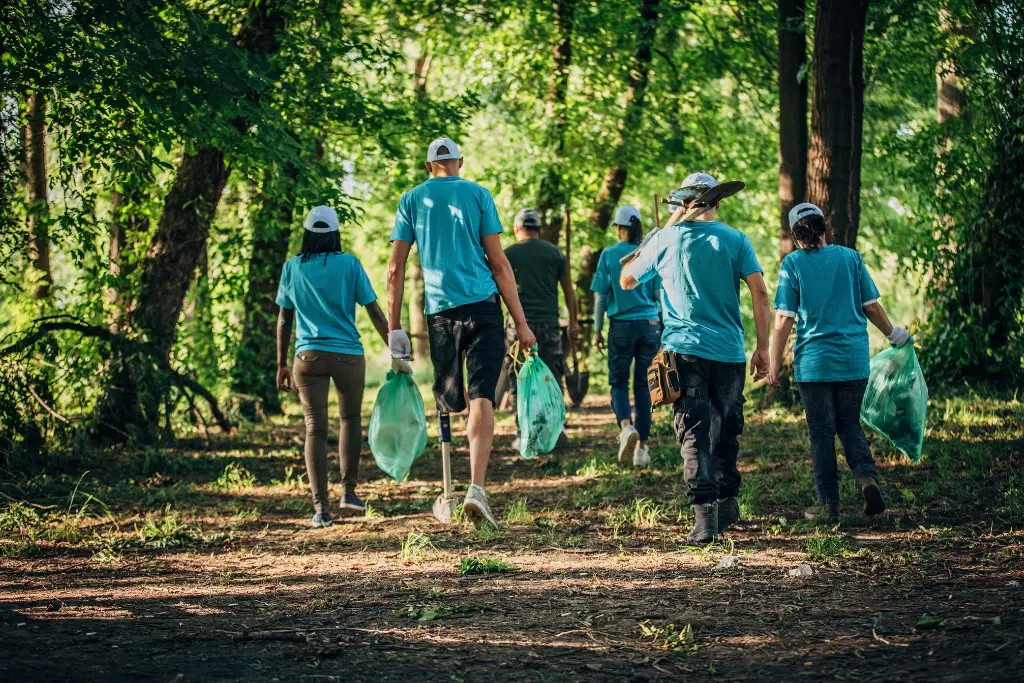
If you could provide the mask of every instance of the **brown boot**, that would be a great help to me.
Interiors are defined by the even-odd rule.
[[[861,477],[857,477],[857,483],[860,489],[865,502],[863,510],[866,516],[874,516],[882,513],[887,508],[876,478],[873,474]]]
[[[835,523],[839,522],[840,514],[840,507],[838,502],[830,502],[826,504],[810,507],[805,510],[804,515],[807,520],[814,522],[820,522]]]

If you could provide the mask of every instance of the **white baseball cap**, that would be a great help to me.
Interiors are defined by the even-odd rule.
[[[814,204],[805,202],[792,207],[788,215],[790,227],[802,219],[814,215],[825,217],[822,210]]]
[[[709,174],[702,172],[695,172],[687,176],[684,180],[681,186],[683,188],[701,185],[705,185],[709,188],[717,186],[718,182],[714,177]]]
[[[615,225],[626,226],[630,226],[632,217],[634,217],[640,220],[641,216],[639,211],[636,207],[629,205],[619,206],[617,210],[613,221]]]
[[[305,230],[316,233],[327,233],[334,232],[339,230],[339,220],[336,212],[332,207],[320,205],[314,208],[307,214],[304,224]]]
[[[454,141],[446,137],[441,137],[431,142],[428,148],[427,157],[428,162],[461,158],[460,150]],[[447,153],[438,153],[439,148],[444,147],[447,149]]]

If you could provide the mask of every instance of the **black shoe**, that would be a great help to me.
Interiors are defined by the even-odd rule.
[[[860,487],[861,492],[865,502],[863,510],[866,516],[874,516],[880,514],[885,511],[886,505],[876,478],[874,475],[870,475],[857,478],[857,482]]]
[[[839,522],[840,514],[840,507],[838,502],[830,502],[826,504],[810,507],[805,510],[804,515],[807,520],[814,522],[820,522],[835,523]]]
[[[693,506],[695,518],[693,527],[687,538],[689,541],[697,543],[708,543],[716,540],[718,528],[718,502],[709,504],[698,504]]]
[[[717,530],[720,535],[722,533],[733,525],[740,520],[740,511],[738,502],[735,496],[717,500],[718,512],[718,521]]]

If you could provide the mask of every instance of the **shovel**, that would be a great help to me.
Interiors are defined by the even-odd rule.
[[[457,506],[453,493],[451,469],[451,432],[449,414],[443,413],[439,417],[442,453],[443,483],[443,491],[435,500],[432,510],[435,517],[438,521],[447,524],[456,516]]]
[[[573,407],[578,408],[582,403],[589,389],[589,372],[580,372],[579,366],[578,347],[569,337],[573,358],[573,372],[566,377],[566,388]],[[566,271],[571,273],[571,220],[569,208],[565,208],[566,242]]]

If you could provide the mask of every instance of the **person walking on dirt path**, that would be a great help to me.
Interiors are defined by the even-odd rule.
[[[494,424],[493,403],[505,351],[502,314],[497,295],[503,299],[522,345],[530,349],[537,341],[528,324],[520,302],[512,269],[500,245],[502,227],[490,191],[477,184],[459,177],[464,160],[456,143],[442,136],[429,145],[425,166],[431,177],[401,197],[391,237],[392,253],[388,274],[388,295],[390,322],[389,346],[394,359],[411,359],[412,347],[408,335],[401,327],[401,313],[404,294],[406,262],[413,243],[417,243],[424,280],[430,354],[434,370],[434,393],[445,436],[448,413],[466,410],[467,393],[463,377],[463,360],[468,378],[468,434],[472,483],[469,487],[462,508],[478,528],[486,522],[497,528],[485,490],[486,470],[493,443]]]
[[[297,390],[303,407],[305,430],[304,455],[315,511],[312,521],[314,527],[329,527],[333,521],[329,503],[327,466],[328,404],[330,384],[333,378],[338,397],[341,416],[339,455],[344,492],[340,502],[341,509],[365,512],[365,504],[356,493],[359,459],[362,441],[361,410],[365,371],[363,349],[355,323],[355,304],[364,306],[379,334],[387,342],[388,323],[362,265],[356,257],[342,251],[337,214],[333,208],[318,205],[306,216],[300,254],[288,260],[283,266],[276,302],[280,306],[277,330],[277,388],[287,391]],[[293,370],[288,368],[288,354],[293,324],[298,319]],[[395,361],[395,370],[412,373],[406,361]]]
[[[745,366],[744,334],[739,299],[739,282],[744,281],[750,289],[758,342],[750,361],[750,372],[756,382],[767,375],[771,313],[761,267],[746,235],[716,219],[719,201],[703,204],[699,197],[719,183],[707,173],[693,173],[684,180],[682,188],[694,196],[679,209],[689,212],[686,220],[656,232],[620,274],[621,287],[630,291],[660,275],[662,282],[662,304],[665,326],[661,341],[664,349],[675,354],[682,394],[674,404],[676,434],[684,462],[684,475],[696,519],[688,540],[709,543],[739,519],[738,495],[742,479],[737,468],[739,437],[743,430]]]
[[[571,344],[577,344],[580,336],[576,295],[565,257],[557,246],[540,238],[541,221],[537,210],[526,208],[517,214],[513,223],[516,243],[505,249],[505,254],[512,268],[518,288],[518,293],[527,322],[537,339],[538,355],[562,387],[566,366],[559,321],[558,290],[560,284],[563,292],[569,319],[568,335]],[[518,339],[514,324],[507,324],[505,333],[506,345],[509,349]],[[509,386],[513,406],[517,401],[517,383],[510,363],[509,370]],[[563,446],[568,440],[564,427],[558,443]],[[520,447],[518,435],[512,446],[515,451]]]
[[[778,385],[785,343],[795,324],[797,332],[794,354],[795,376],[806,416],[819,505],[807,509],[804,516],[811,521],[838,522],[840,514],[839,478],[835,448],[835,436],[839,437],[848,464],[864,499],[863,513],[873,517],[887,508],[877,481],[876,466],[860,421],[861,406],[870,373],[870,356],[867,320],[880,330],[893,346],[904,346],[911,338],[903,327],[893,326],[879,301],[878,291],[859,253],[846,247],[830,243],[831,231],[820,208],[807,202],[793,207],[788,216],[798,248],[782,261],[775,301],[776,314],[768,382]]]
[[[622,266],[619,259],[635,250],[641,241],[643,229],[639,210],[632,206],[618,207],[614,220],[619,239],[618,243],[603,250],[591,286],[591,291],[595,293],[595,343],[599,349],[604,347],[603,327],[606,313],[609,319],[609,331],[607,348],[609,381],[611,388],[611,404],[620,428],[618,454],[619,464],[646,467],[650,462],[648,443],[651,425],[651,399],[646,376],[647,370],[659,349],[662,330],[659,304],[661,283],[658,275],[632,290],[624,290],[619,283]],[[633,370],[633,387],[636,412],[634,421],[629,391],[631,365]]]

